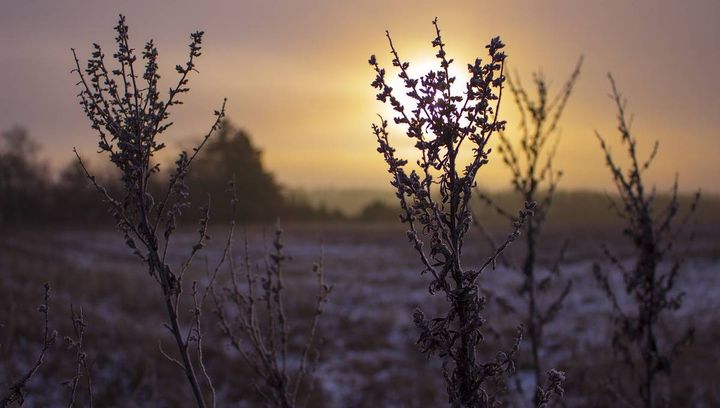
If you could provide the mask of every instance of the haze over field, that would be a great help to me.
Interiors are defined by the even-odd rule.
[[[714,0],[674,1],[512,1],[491,3],[480,1],[415,2],[385,1],[346,2],[248,1],[174,2],[173,8],[159,2],[5,1],[0,14],[0,44],[4,52],[0,65],[0,129],[23,125],[44,147],[43,153],[57,167],[69,161],[73,144],[90,157],[96,142],[73,98],[76,93],[69,47],[76,47],[82,59],[89,54],[88,38],[99,42],[111,55],[113,43],[110,29],[120,12],[128,16],[132,44],[139,49],[149,37],[157,40],[166,81],[174,78],[173,65],[183,61],[190,30],[206,30],[205,48],[185,106],[177,107],[170,145],[174,150],[205,131],[213,110],[228,96],[228,117],[249,132],[265,152],[266,165],[286,185],[297,187],[375,188],[386,185],[388,178],[369,128],[377,112],[389,114],[376,100],[369,84],[373,76],[365,60],[374,52],[385,66],[391,65],[383,30],[390,29],[405,58],[426,69],[431,61],[432,18],[438,16],[451,54],[460,69],[476,55],[483,55],[487,39],[499,34],[508,45],[509,63],[529,84],[531,72],[541,68],[549,78],[562,78],[569,73],[580,55],[586,56],[581,78],[562,121],[563,135],[556,166],[567,171],[561,188],[608,189],[610,181],[593,133],[595,128],[615,142],[613,103],[607,99],[606,71],[612,71],[630,103],[629,110],[636,114],[634,130],[643,147],[658,139],[662,144],[655,170],[649,176],[661,187],[669,187],[677,169],[684,189],[719,192],[718,175],[720,83],[715,76],[720,62],[720,3]],[[482,171],[480,182],[490,188],[507,187],[507,173],[497,164]],[[510,130],[515,129],[513,103],[509,97],[503,107]]]

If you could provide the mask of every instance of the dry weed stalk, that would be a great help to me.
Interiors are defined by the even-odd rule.
[[[93,392],[92,381],[87,361],[87,353],[85,349],[84,338],[86,327],[82,307],[76,310],[71,304],[71,318],[74,337],[66,336],[64,338],[67,348],[75,351],[75,371],[73,377],[63,383],[70,389],[70,395],[68,408],[72,408],[75,404],[81,379],[84,375],[86,382],[88,407],[93,408]]]
[[[536,387],[536,391],[534,399],[534,403],[537,408],[547,408],[554,398],[563,396],[565,391],[563,387],[566,380],[565,372],[553,369],[549,369],[547,373],[548,380],[546,385],[543,387],[539,385]]]
[[[631,135],[630,124],[626,117],[626,101],[618,90],[613,77],[609,75],[612,91],[611,97],[616,105],[618,125],[622,143],[627,150],[630,163],[628,168],[622,168],[614,158],[604,138],[596,132],[620,197],[620,203],[611,201],[612,208],[626,224],[623,233],[633,244],[634,265],[628,267],[605,246],[603,249],[610,263],[623,278],[625,292],[634,310],[624,307],[610,281],[607,272],[603,272],[599,264],[594,265],[594,275],[613,306],[612,320],[613,324],[612,347],[638,380],[636,397],[624,394],[618,387],[612,393],[631,405],[636,405],[630,401],[639,399],[645,408],[657,406],[657,399],[655,387],[659,374],[669,375],[673,360],[683,346],[693,339],[694,328],[690,327],[678,341],[663,338],[658,332],[658,325],[662,317],[669,318],[670,313],[680,308],[684,293],[677,293],[674,289],[684,258],[675,253],[675,247],[680,240],[680,235],[696,210],[700,192],[696,194],[687,215],[674,224],[679,214],[678,185],[676,176],[669,203],[663,208],[657,209],[655,188],[647,190],[643,176],[656,156],[659,144],[655,143],[647,160],[643,161],[638,157],[637,140]]]
[[[209,403],[198,378],[198,369],[202,371],[211,400],[214,406],[214,392],[202,362],[200,326],[192,322],[190,328],[183,330],[179,306],[183,290],[183,278],[197,252],[204,246],[207,239],[208,207],[202,208],[200,235],[190,254],[178,271],[174,271],[166,260],[170,241],[176,226],[177,217],[188,204],[187,199],[189,193],[185,181],[190,165],[213,132],[219,128],[224,114],[224,102],[221,109],[215,112],[215,120],[207,134],[191,154],[181,152],[164,193],[157,200],[149,190],[150,184],[159,171],[159,165],[153,163],[153,156],[166,145],[158,139],[172,124],[169,120],[170,108],[182,103],[178,98],[189,91],[188,84],[190,73],[195,71],[195,60],[200,56],[203,32],[192,32],[187,63],[175,66],[180,78],[164,100],[159,87],[158,52],[152,40],[146,43],[142,52],[144,67],[142,74],[138,72],[136,51],[130,47],[125,19],[121,14],[116,30],[117,51],[112,55],[118,66],[110,71],[105,64],[105,54],[99,45],[93,44],[93,52],[85,68],[81,68],[77,55],[73,52],[80,88],[79,97],[82,108],[99,137],[99,151],[108,155],[110,160],[120,170],[124,196],[115,198],[89,172],[78,154],[78,159],[88,177],[110,206],[118,228],[123,235],[127,245],[148,267],[149,274],[160,286],[168,317],[167,327],[175,342],[180,361],[162,353],[179,365],[185,374],[191,387],[197,406],[204,407]],[[195,343],[195,358],[190,354]]]
[[[526,311],[515,310],[508,301],[503,302],[509,309],[523,318],[526,326],[534,373],[536,393],[534,397],[536,405],[540,401],[543,364],[540,354],[543,346],[543,328],[555,319],[572,287],[572,281],[566,279],[559,293],[548,301],[543,301],[560,277],[560,265],[567,245],[563,245],[556,261],[545,276],[540,276],[537,270],[538,243],[541,239],[543,227],[558,184],[563,172],[553,167],[559,135],[558,124],[580,73],[582,57],[565,83],[555,96],[549,97],[548,84],[542,72],[533,75],[537,96],[533,98],[522,84],[519,75],[508,76],[508,84],[520,113],[519,136],[514,144],[512,136],[503,131],[499,132],[499,152],[504,163],[511,171],[511,184],[514,191],[518,193],[523,201],[536,203],[532,216],[524,226],[523,240],[525,248],[521,272],[524,280],[518,292],[526,304]],[[502,216],[514,221],[515,217],[496,203],[489,194],[478,191],[478,197]]]
[[[55,342],[57,335],[57,331],[50,331],[49,326],[49,309],[50,285],[46,283],[44,286],[44,294],[43,303],[38,307],[38,311],[43,315],[43,344],[41,350],[32,366],[23,376],[8,387],[7,393],[0,398],[0,408],[4,408],[13,403],[20,405],[24,403],[26,394],[25,389],[29,382],[38,371],[44,362],[46,355],[50,348]]]
[[[283,253],[282,230],[277,226],[272,244],[272,252],[268,254],[263,265],[264,275],[260,271],[260,265],[252,265],[248,252],[247,239],[245,243],[245,252],[240,271],[235,266],[230,239],[226,248],[227,254],[213,271],[213,276],[226,260],[230,271],[230,286],[225,288],[219,293],[212,287],[211,292],[215,305],[215,310],[221,330],[230,344],[240,355],[246,364],[253,369],[259,379],[254,382],[255,389],[268,406],[282,408],[303,407],[307,405],[315,384],[315,370],[319,359],[318,338],[319,320],[331,289],[324,279],[323,263],[322,259],[312,266],[318,280],[318,287],[312,319],[301,348],[299,362],[293,363],[291,351],[293,340],[292,329],[289,324],[284,297],[285,286],[283,272],[284,264],[288,257]]]
[[[378,90],[377,99],[392,106],[397,115],[393,121],[405,129],[406,135],[413,140],[420,157],[417,162],[419,170],[407,171],[407,160],[398,157],[390,143],[387,121],[382,118],[372,128],[379,145],[378,149],[387,163],[402,210],[401,221],[409,225],[408,237],[423,263],[422,273],[431,274],[430,293],[443,292],[450,307],[444,316],[428,319],[419,308],[413,317],[420,332],[418,342],[423,352],[429,355],[436,354],[443,360],[443,372],[450,404],[455,407],[486,407],[495,405],[499,398],[487,390],[487,380],[503,382],[504,374],[515,371],[513,359],[521,336],[520,328],[514,345],[509,352],[498,352],[494,361],[480,362],[476,350],[483,337],[482,330],[485,320],[481,315],[486,301],[479,293],[478,279],[484,270],[495,265],[496,258],[509,243],[517,239],[525,219],[532,210],[533,204],[528,202],[513,224],[514,229],[506,241],[481,265],[469,268],[463,264],[463,241],[472,221],[470,203],[477,173],[488,161],[488,143],[492,135],[503,129],[506,124],[498,116],[504,81],[505,46],[497,36],[487,45],[488,61],[484,63],[480,58],[468,65],[469,80],[462,95],[453,93],[452,86],[456,79],[448,73],[453,60],[448,58],[436,19],[434,23],[436,37],[432,42],[440,68],[415,79],[408,73],[410,64],[401,60],[390,36],[386,31],[394,67],[399,69],[399,78],[403,80],[406,93],[416,105],[411,111],[401,104],[393,88],[386,82],[386,72],[372,55],[369,61],[377,76],[371,85]],[[470,159],[461,163],[463,147],[472,153]]]

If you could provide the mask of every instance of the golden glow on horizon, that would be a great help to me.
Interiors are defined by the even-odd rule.
[[[0,30],[4,48],[0,128],[23,125],[45,146],[43,151],[57,169],[71,159],[74,145],[87,157],[94,157],[95,138],[75,101],[69,47],[74,46],[86,57],[92,41],[103,45],[110,56],[116,12],[127,13],[132,43],[139,50],[147,38],[157,38],[164,80],[168,86],[175,77],[171,68],[185,56],[187,33],[199,28],[207,30],[204,53],[198,61],[199,74],[190,79],[191,91],[173,113],[176,124],[168,134],[166,156],[202,135],[222,97],[228,97],[228,116],[236,126],[246,129],[263,152],[267,167],[288,187],[387,187],[387,174],[369,126],[380,113],[392,123],[393,111],[375,99],[375,90],[369,87],[374,75],[366,61],[374,52],[406,109],[413,108],[393,67],[384,32],[389,28],[401,59],[410,62],[413,76],[439,67],[430,42],[435,35],[431,20],[438,15],[456,83],[458,95],[467,79],[466,65],[476,57],[485,58],[487,40],[499,34],[506,44],[510,73],[519,72],[527,88],[531,86],[531,73],[541,68],[556,88],[570,72],[581,53],[586,62],[563,119],[557,166],[566,170],[561,188],[613,188],[593,131],[597,129],[618,149],[612,104],[607,98],[606,72],[612,70],[636,117],[634,130],[642,148],[657,139],[661,142],[655,173],[659,188],[670,186],[677,170],[683,186],[720,191],[714,175],[720,171],[716,157],[720,151],[720,115],[714,114],[720,104],[720,90],[712,68],[720,65],[720,50],[715,43],[720,33],[720,4],[715,0],[699,0],[690,4],[666,0],[589,2],[514,0],[491,6],[467,0],[449,0],[448,4],[370,0],[371,5],[339,2],[318,2],[311,7],[301,2],[223,2],[220,8],[194,2],[178,8],[176,19],[165,19],[167,7],[130,0],[123,3],[124,10],[108,11],[106,5],[89,3],[74,7],[46,0],[8,4]],[[497,158],[491,157],[491,164],[480,172],[479,178],[497,188],[508,186],[507,172]],[[511,94],[505,93],[499,116],[508,121],[507,134],[516,139],[518,115]],[[392,128],[392,138],[402,155],[412,155],[412,145],[400,128]],[[65,25],[69,19],[80,19],[88,25]]]

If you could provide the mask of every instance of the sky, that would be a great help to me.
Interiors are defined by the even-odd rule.
[[[634,115],[633,131],[641,146],[641,153],[647,153],[656,139],[661,145],[655,168],[647,174],[660,189],[668,188],[678,172],[683,191],[701,189],[720,194],[720,77],[720,0],[617,0],[595,1],[566,0],[456,1],[236,1],[151,1],[3,0],[0,10],[0,130],[22,125],[43,145],[42,155],[57,169],[72,159],[72,146],[97,162],[95,136],[77,103],[71,46],[86,58],[94,41],[110,52],[118,13],[127,15],[131,43],[138,49],[151,37],[157,44],[167,88],[175,78],[172,67],[184,61],[191,31],[205,30],[204,50],[183,105],[172,111],[175,124],[166,135],[170,152],[188,146],[210,127],[213,112],[227,96],[227,116],[235,125],[247,130],[262,150],[265,164],[285,186],[300,188],[373,189],[388,187],[388,176],[369,127],[378,113],[387,114],[388,110],[375,100],[368,57],[376,53],[381,64],[391,66],[384,31],[389,29],[400,52],[406,59],[422,68],[432,60],[433,18],[438,16],[448,52],[461,66],[483,55],[489,38],[499,35],[507,45],[508,67],[529,84],[532,72],[541,70],[557,89],[582,54],[586,62],[561,124],[562,131],[556,166],[566,173],[560,187],[571,189],[612,190],[611,181],[594,133],[596,129],[612,142],[613,152],[621,153],[606,73],[612,72]],[[509,177],[498,157],[479,173],[479,183],[491,189],[509,187]],[[509,136],[518,127],[511,97],[504,100]],[[392,136],[402,148],[405,136],[396,130]]]

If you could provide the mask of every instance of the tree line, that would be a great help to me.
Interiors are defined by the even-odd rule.
[[[75,159],[56,172],[39,155],[41,147],[25,128],[17,126],[0,133],[0,225],[36,224],[49,225],[102,225],[108,222],[106,203],[99,200],[97,191],[92,187],[79,163]],[[210,198],[225,197],[229,179],[233,181],[238,192],[236,217],[239,223],[271,222],[278,218],[293,220],[314,221],[336,220],[346,218],[341,212],[310,203],[307,199],[286,193],[285,189],[265,167],[262,160],[262,151],[254,145],[249,133],[225,120],[222,128],[201,153],[188,175],[187,184],[193,194],[189,207],[185,208],[178,220],[190,222]],[[119,196],[122,191],[120,175],[111,168],[93,168],[94,174],[110,192]],[[212,200],[213,222],[227,222],[232,216],[232,204],[225,200]],[[151,191],[159,191],[158,181],[153,179],[149,187]]]

